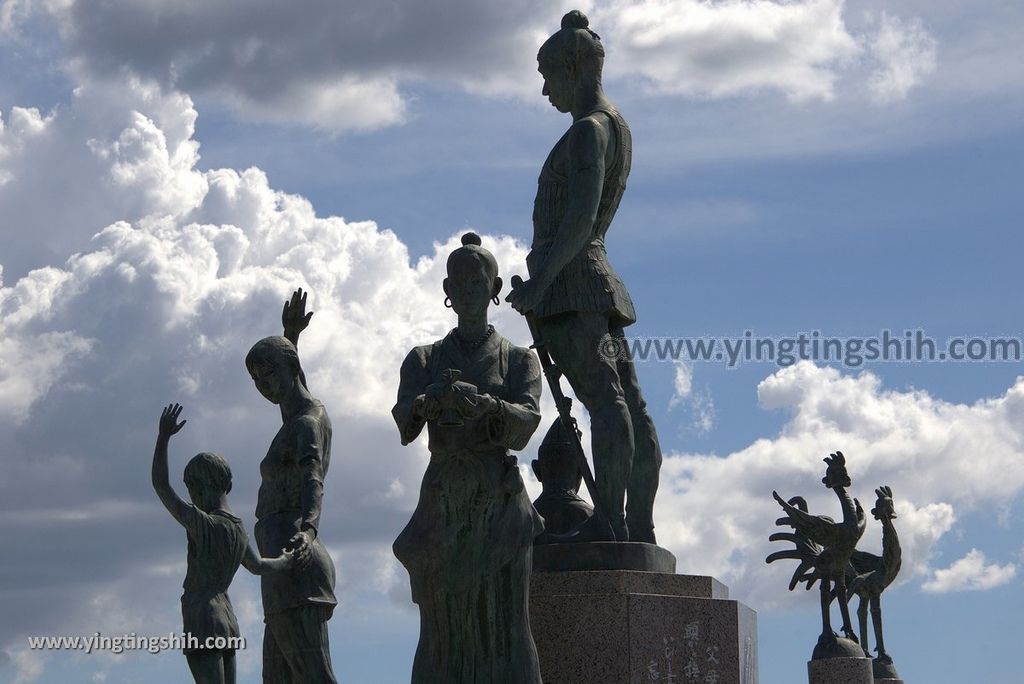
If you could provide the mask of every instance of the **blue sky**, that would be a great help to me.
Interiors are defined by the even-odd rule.
[[[163,634],[177,628],[185,539],[150,491],[148,469],[160,406],[180,400],[190,423],[172,446],[172,482],[191,453],[212,449],[227,456],[236,474],[231,504],[251,530],[260,459],[274,432],[274,411],[252,389],[241,362],[252,341],[277,332],[279,304],[295,285],[309,288],[317,315],[301,349],[310,384],[332,414],[336,435],[323,532],[338,567],[341,604],[331,624],[332,652],[341,681],[375,684],[407,681],[417,634],[417,615],[389,546],[411,512],[427,452],[422,442],[402,449],[388,414],[405,350],[439,336],[454,323],[442,302],[443,258],[467,228],[482,233],[507,275],[523,271],[536,173],[568,122],[542,99],[532,57],[569,3],[451,1],[432,3],[307,2],[285,13],[269,2],[203,4],[2,0],[0,9],[0,426],[0,677],[15,682],[181,682],[188,674],[181,655],[28,653],[26,637],[44,634]],[[604,0],[582,4],[608,51],[606,89],[633,127],[635,169],[608,242],[611,259],[629,287],[641,318],[631,332],[643,336],[787,336],[811,330],[842,337],[921,328],[933,336],[1023,337],[1015,294],[1021,248],[1024,9],[1012,2],[818,0],[717,2]],[[836,499],[820,486],[821,457],[838,448],[848,455],[855,493],[869,509],[875,486],[893,486],[905,556],[902,577],[885,596],[887,645],[906,681],[1017,681],[1009,606],[1021,604],[1024,389],[1019,363],[879,363],[853,369],[825,363],[790,366],[648,362],[638,369],[667,456],[656,516],[660,541],[678,555],[680,572],[715,575],[759,613],[761,682],[774,684],[801,678],[818,630],[815,596],[785,591],[790,568],[763,564],[777,510],[770,493],[807,494],[813,511],[836,516]],[[257,679],[260,623],[258,584],[242,572],[231,590],[249,644],[240,681]],[[505,335],[524,343],[525,325],[503,304],[493,318]],[[879,534],[872,520],[863,547],[878,552]],[[532,459],[539,436],[519,458]]]

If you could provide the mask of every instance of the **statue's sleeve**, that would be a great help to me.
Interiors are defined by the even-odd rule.
[[[525,448],[540,422],[539,403],[542,385],[542,375],[538,360],[534,354],[527,350],[522,350],[517,356],[516,362],[510,365],[506,385],[509,389],[508,399],[499,399],[500,409],[488,418],[488,436],[492,442],[512,450],[520,450]]]
[[[190,537],[198,544],[200,548],[205,550],[209,545],[210,529],[213,524],[210,520],[210,514],[200,510],[195,504],[186,504],[182,510],[181,523]]]
[[[425,422],[422,417],[414,416],[413,407],[416,397],[423,393],[430,382],[429,372],[427,366],[427,348],[418,347],[410,351],[402,365],[400,373],[400,382],[397,401],[392,410],[392,414],[400,432],[402,444],[406,445],[415,440],[421,432]]]
[[[324,444],[325,432],[315,419],[307,418],[300,421],[295,435],[297,460],[302,472],[302,487],[300,500],[302,520],[301,529],[312,529],[318,534],[324,485],[324,468],[323,457],[328,445]]]
[[[196,546],[198,553],[205,554],[210,550],[213,536],[212,531],[214,524],[209,514],[201,510],[193,504],[186,504],[183,509],[182,524]]]

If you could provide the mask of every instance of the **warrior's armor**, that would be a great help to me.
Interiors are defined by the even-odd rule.
[[[630,130],[621,115],[612,106],[602,106],[589,114],[600,112],[608,117],[614,130],[615,154],[613,162],[606,167],[601,197],[591,235],[585,247],[565,265],[552,282],[534,311],[539,318],[567,312],[589,311],[607,313],[611,323],[624,327],[636,321],[633,304],[625,286],[608,261],[604,238],[622,197],[630,170],[632,146]],[[554,242],[562,238],[557,234],[570,202],[567,176],[556,171],[552,162],[567,143],[571,132],[567,131],[551,151],[540,173],[533,214],[534,238],[527,264],[531,278],[536,275],[537,260],[548,253]]]

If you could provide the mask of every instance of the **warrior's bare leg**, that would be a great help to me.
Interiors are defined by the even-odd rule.
[[[662,455],[656,430],[643,398],[632,359],[618,361],[617,368],[633,430],[634,451],[627,491],[626,510],[630,541],[656,543],[654,531],[653,512],[655,496],[658,488]],[[612,336],[623,337],[622,328],[612,328]]]
[[[615,360],[604,358],[599,352],[600,341],[609,331],[607,316],[596,312],[575,312],[539,319],[541,334],[552,358],[589,414],[591,422],[591,446],[593,454],[595,480],[604,510],[600,511],[607,519],[618,542],[629,540],[625,520],[625,495],[633,458],[634,444],[633,426]]]

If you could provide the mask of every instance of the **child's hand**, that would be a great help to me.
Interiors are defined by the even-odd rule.
[[[296,553],[292,549],[287,551],[284,551],[278,559],[279,563],[278,570],[287,570],[297,566]]]
[[[181,424],[176,422],[182,411],[182,407],[175,403],[164,408],[161,415],[159,423],[159,436],[162,438],[168,438],[180,431],[187,421],[182,420]]]
[[[276,558],[263,559],[264,572],[279,572],[288,570],[295,566],[295,552],[291,550],[285,550]]]

